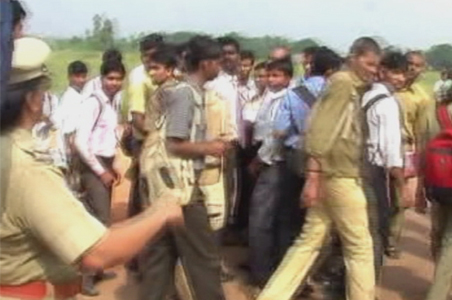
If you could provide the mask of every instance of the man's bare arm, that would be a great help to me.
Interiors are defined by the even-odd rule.
[[[168,138],[166,143],[168,151],[175,155],[185,158],[189,159],[200,158],[209,155],[219,157],[223,156],[227,149],[229,148],[230,144],[221,140],[217,140],[206,142],[192,142],[185,140],[174,138]]]
[[[162,202],[157,204],[135,217],[131,219],[113,226],[109,229],[103,238],[85,254],[81,258],[80,264],[83,269],[92,270],[99,270],[104,269],[125,263],[139,253],[148,242],[160,236],[168,226],[179,225],[183,223],[182,211],[180,206],[170,201],[162,200]]]

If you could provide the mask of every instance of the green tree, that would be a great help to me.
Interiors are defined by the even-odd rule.
[[[452,45],[450,44],[439,44],[441,45],[436,45],[430,48],[426,53],[427,60],[431,67],[432,66],[434,69],[439,70],[445,68],[452,68]]]

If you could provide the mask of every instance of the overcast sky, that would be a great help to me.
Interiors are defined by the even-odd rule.
[[[159,31],[200,31],[212,34],[219,34],[234,31],[251,36],[270,35],[280,35],[296,39],[315,37],[334,47],[345,50],[355,38],[362,35],[382,36],[391,44],[413,48],[425,48],[437,43],[452,43],[452,0],[220,0],[65,0],[24,0],[32,15],[28,23],[28,31],[44,35],[59,36],[81,35],[91,27],[92,16],[97,13],[103,13],[119,22],[120,35],[142,32]]]

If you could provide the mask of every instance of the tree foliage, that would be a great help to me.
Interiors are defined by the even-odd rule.
[[[57,49],[93,50],[102,51],[112,47],[116,47],[124,51],[137,51],[139,40],[147,34],[151,32],[143,32],[125,37],[117,37],[118,27],[118,22],[104,15],[95,14],[92,19],[92,24],[91,28],[86,30],[84,36],[75,36],[71,38],[59,39],[55,39],[51,40],[52,46]],[[299,53],[308,47],[322,44],[313,38],[294,40],[279,36],[250,37],[236,32],[232,32],[224,35],[236,38],[244,49],[253,51],[258,58],[264,58],[268,56],[269,50],[277,46],[286,46],[292,49],[292,53]],[[431,67],[438,70],[447,67],[452,67],[452,45],[448,44],[442,44],[431,47],[426,53],[427,59]],[[161,32],[165,37],[168,42],[177,44],[185,42],[195,35],[203,33],[187,31],[180,31],[171,33]]]
[[[446,68],[452,68],[452,45],[450,44],[442,44],[431,47],[426,53],[427,60],[430,66],[435,69],[438,70]]]

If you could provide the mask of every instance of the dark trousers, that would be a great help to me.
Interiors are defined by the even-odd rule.
[[[305,220],[306,210],[301,208],[300,201],[300,196],[306,179],[300,177],[292,171],[292,169],[284,162],[281,167],[280,193],[280,199],[277,211],[276,225],[276,253],[277,265],[282,260],[289,247],[292,245],[294,240],[300,233]]]
[[[142,212],[142,208],[143,204],[142,199],[142,195],[140,187],[141,182],[140,179],[140,172],[139,159],[143,145],[143,141],[134,138],[132,142],[133,167],[132,171],[133,175],[133,181],[131,187],[128,204],[128,216],[132,217]]]
[[[131,186],[128,204],[128,217],[133,217],[137,215],[142,212],[142,206],[143,204],[141,199],[140,184],[140,178],[139,174],[140,174],[139,164],[137,162],[133,167],[133,180],[131,184]]]
[[[238,160],[238,170],[240,173],[240,181],[238,186],[239,190],[239,201],[236,207],[236,214],[235,212],[236,219],[234,220],[235,226],[238,230],[242,230],[248,227],[249,222],[250,204],[251,199],[256,182],[256,178],[249,172],[248,167],[252,161],[256,156],[258,150],[258,146],[253,146],[246,148],[239,148],[237,162]]]
[[[251,200],[249,222],[249,242],[251,278],[254,284],[259,285],[264,285],[270,277],[276,267],[275,244],[276,241],[275,226],[280,199],[280,186],[282,163],[275,163],[272,165],[263,167],[260,173],[255,186]]]
[[[175,266],[179,257],[187,275],[191,293],[196,300],[223,300],[224,296],[220,281],[220,264],[217,245],[214,240],[214,236],[209,223],[207,212],[203,202],[203,197],[199,189],[195,189],[191,203],[183,208],[185,227],[168,232],[163,236],[149,245],[140,258],[143,279],[139,287],[139,300],[163,300],[168,293],[173,292]]]
[[[374,259],[375,274],[377,282],[380,278],[381,269],[384,262],[384,250],[383,243],[385,231],[385,226],[386,216],[388,212],[386,208],[386,203],[388,200],[387,194],[388,190],[386,182],[386,176],[380,177],[381,174],[378,169],[373,171],[378,171],[374,174],[372,171],[370,178],[365,180],[364,187],[364,191],[368,204],[369,230],[373,241]]]
[[[394,189],[389,186],[393,186],[388,177],[387,171],[382,167],[373,165],[370,167],[371,173],[371,180],[370,184],[372,185],[374,194],[376,198],[377,207],[378,211],[378,231],[380,235],[382,244],[385,248],[389,246],[390,232],[390,226],[392,210],[391,199],[394,195]]]
[[[106,187],[102,182],[99,176],[92,171],[87,165],[83,164],[81,172],[81,183],[82,189],[86,192],[82,200],[87,210],[95,217],[106,226],[110,226],[111,198],[111,188]],[[97,157],[106,169],[112,171],[114,157],[109,158],[103,157]]]

